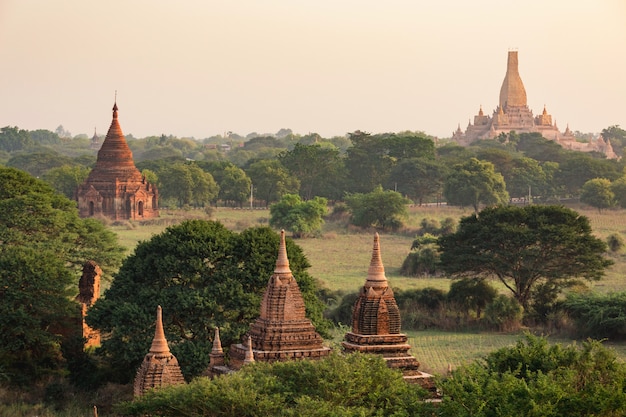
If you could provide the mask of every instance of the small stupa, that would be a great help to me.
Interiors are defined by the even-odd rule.
[[[297,283],[290,268],[287,255],[284,229],[280,234],[280,242],[274,274],[270,278],[261,303],[260,315],[243,338],[249,342],[232,345],[230,349],[230,367],[236,370],[252,360],[262,362],[271,362],[298,359],[317,359],[328,356],[331,350],[323,345],[323,340],[316,330],[312,323],[305,315],[305,304]]]
[[[373,251],[365,284],[361,289],[357,300],[353,308],[352,331],[347,333],[342,344],[346,352],[357,352],[377,354],[382,355],[389,367],[401,370],[406,381],[420,384],[431,391],[434,387],[432,375],[424,373],[418,370],[420,363],[408,352],[410,348],[407,336],[400,332],[400,313],[392,290],[386,278],[380,252],[379,234],[375,234]]]
[[[180,367],[176,358],[170,351],[167,341],[164,334],[162,319],[162,311],[161,306],[157,306],[157,313],[155,335],[150,350],[146,355],[140,367],[137,372],[134,382],[134,393],[135,397],[141,396],[150,389],[185,383]]]

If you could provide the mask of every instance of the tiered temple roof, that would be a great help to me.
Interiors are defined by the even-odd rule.
[[[118,120],[118,108],[115,102],[113,109],[113,118],[107,134],[98,154],[96,164],[83,184],[78,187],[76,194],[80,217],[87,217],[101,215],[115,220],[122,219],[141,219],[158,217],[158,192],[155,186],[146,181],[135,165],[132,157],[132,153],[127,143]]]
[[[323,340],[316,330],[312,323],[305,315],[305,305],[297,283],[290,270],[285,241],[285,232],[281,230],[278,256],[274,272],[270,279],[262,300],[260,315],[252,325],[244,340],[249,339],[250,347],[243,343],[232,345],[230,349],[230,367],[237,370],[252,358],[246,359],[246,354],[250,355],[250,350],[255,361],[269,362],[308,358],[317,359],[329,355],[330,348],[323,346]]]
[[[415,357],[408,353],[410,347],[407,336],[400,332],[400,313],[392,290],[386,278],[380,252],[379,234],[375,234],[373,250],[366,281],[353,308],[353,316],[352,331],[347,333],[342,345],[347,352],[373,353],[382,355],[389,367],[401,370],[406,381],[419,383],[430,390],[433,386],[432,376],[418,370],[420,364]]]
[[[162,311],[161,306],[157,306],[157,313],[155,335],[149,352],[145,356],[141,366],[138,370],[134,382],[134,393],[135,397],[141,396],[150,389],[185,383],[180,367],[176,358],[170,351],[164,332],[162,321]]]

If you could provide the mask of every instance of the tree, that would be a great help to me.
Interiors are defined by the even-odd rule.
[[[513,160],[513,167],[511,168],[509,177],[504,176],[507,190],[512,197],[518,198],[525,197],[529,195],[546,196],[549,194],[547,176],[542,167],[538,162],[530,158],[523,157]]]
[[[344,177],[343,170],[343,162],[339,154],[339,150],[334,147],[323,147],[319,144],[305,145],[298,143],[292,150],[284,152],[279,155],[279,160],[284,167],[294,176],[300,181],[300,196],[307,201],[316,196],[339,199],[341,195],[340,187],[338,185],[338,180]]]
[[[163,199],[171,198],[176,200],[179,207],[186,205],[194,204],[197,206],[202,206],[209,203],[215,199],[219,192],[219,187],[213,178],[210,173],[204,171],[195,164],[182,163],[178,163],[167,168],[159,174],[159,190]]]
[[[475,310],[477,319],[481,319],[481,313],[485,308],[498,294],[497,290],[483,279],[477,279],[465,278],[455,281],[450,285],[450,289],[447,296],[448,300],[452,302],[468,316],[470,310]]]
[[[163,321],[167,339],[182,368],[184,375],[189,379],[202,373],[207,367],[215,327],[220,327],[221,342],[226,346],[239,341],[259,312],[262,295],[273,272],[280,237],[268,227],[250,228],[239,234],[229,231],[220,222],[193,220],[171,227],[137,246],[134,253],[125,260],[111,286],[89,311],[87,319],[89,324],[107,335],[99,352],[106,358],[118,380],[126,382],[131,379],[149,348],[154,334],[154,311],[157,305],[163,306]],[[322,316],[323,306],[315,295],[317,285],[305,270],[310,266],[301,249],[288,239],[286,243],[291,269],[304,297],[308,315],[322,334],[325,330],[326,323]]]
[[[404,198],[400,193],[393,191],[383,191],[382,187],[378,186],[372,192],[365,194],[357,193],[346,196],[346,202],[351,212],[350,222],[355,225],[361,227],[376,227],[386,230],[395,230],[402,226],[403,221],[407,214],[406,205],[411,202]]]
[[[277,160],[263,160],[252,163],[246,171],[251,180],[256,198],[264,201],[266,207],[273,202],[277,201],[286,194],[293,194],[298,192],[300,185],[299,180],[290,175],[286,168]]]
[[[573,152],[559,165],[559,169],[555,176],[555,180],[558,184],[563,186],[566,192],[572,195],[579,195],[582,187],[587,181],[596,178],[605,178],[611,181],[615,180],[622,175],[618,165],[615,161],[599,159],[595,159],[588,155],[577,152]]]
[[[41,177],[44,173],[53,168],[65,165],[73,165],[71,158],[62,155],[55,151],[49,150],[45,150],[31,153],[20,153],[15,155],[7,162],[7,166],[23,170],[36,177]]]
[[[397,191],[416,201],[421,206],[425,199],[434,195],[438,196],[442,189],[447,170],[445,166],[436,160],[421,158],[409,158],[401,161],[391,170],[388,185],[392,186]]]
[[[588,280],[600,280],[608,266],[613,262],[603,257],[607,245],[601,240],[593,236],[588,218],[579,214],[573,210],[558,206],[501,206],[484,209],[479,213],[462,219],[457,232],[439,238],[442,269],[451,276],[484,278],[495,277],[510,291],[526,311],[531,305],[534,290],[538,288],[556,294],[582,277]]]
[[[604,209],[612,207],[615,205],[615,195],[611,188],[611,183],[608,179],[600,178],[596,178],[588,181],[582,187],[581,192],[580,201],[593,207],[597,208],[600,212]]]
[[[446,179],[443,192],[445,198],[450,205],[467,206],[472,206],[477,213],[481,205],[489,205],[506,204],[509,200],[504,180],[501,174],[495,172],[493,164],[481,161],[472,157],[469,161],[461,164],[455,165]]]
[[[299,195],[295,194],[288,194],[282,197],[280,201],[270,206],[270,225],[274,227],[290,230],[295,238],[300,238],[315,233],[319,233],[324,222],[323,218],[327,212],[327,199],[320,197],[316,197],[308,201],[302,201]]]
[[[8,152],[13,152],[21,150],[25,150],[29,148],[33,145],[33,141],[28,131],[19,129],[18,127],[5,126],[0,129],[0,150]]]
[[[250,195],[251,180],[242,169],[233,165],[224,169],[223,177],[219,183],[220,192],[218,197],[223,201],[230,201],[240,206],[241,208],[244,202],[249,201]]]
[[[70,296],[76,294],[77,284],[85,260],[95,260],[107,275],[119,265],[124,251],[117,243],[117,237],[96,220],[79,218],[74,202],[55,192],[48,184],[16,169],[0,167],[0,269],[0,348],[0,367],[14,383],[29,383],[62,368],[63,362],[59,344],[62,340],[60,334],[74,313],[78,312],[77,305],[72,302]]]
[[[47,182],[58,192],[66,196],[67,198],[74,199],[74,195],[79,185],[83,183],[89,175],[90,169],[80,166],[64,165],[60,167],[50,169],[44,174],[43,179]]]
[[[611,183],[611,191],[614,193],[616,201],[621,208],[626,208],[626,176],[622,176]]]

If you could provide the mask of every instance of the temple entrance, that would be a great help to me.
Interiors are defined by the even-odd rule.
[[[138,214],[139,216],[143,217],[144,211],[144,205],[142,201],[139,201],[137,206]]]
[[[89,203],[89,216],[93,216],[95,211],[94,204],[93,200],[92,202],[91,200]]]

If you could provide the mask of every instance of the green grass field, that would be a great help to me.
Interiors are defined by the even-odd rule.
[[[374,230],[360,231],[342,224],[326,223],[321,237],[297,240],[312,265],[309,272],[329,289],[345,292],[356,292],[365,281],[372,251]],[[408,333],[413,354],[420,360],[424,371],[440,375],[446,372],[449,365],[455,368],[479,358],[496,349],[514,344],[521,334],[468,333],[428,331],[412,332]],[[407,228],[397,233],[380,235],[381,253],[387,277],[394,288],[405,289],[432,287],[448,290],[450,282],[447,278],[413,278],[401,277],[398,271],[409,250],[419,224],[423,218],[442,220],[448,216],[457,220],[473,212],[447,207],[411,207]],[[110,226],[118,235],[121,243],[128,248],[130,254],[137,243],[163,231],[166,227],[187,218],[210,218],[202,211],[184,212],[163,212],[160,219],[143,224],[139,222]],[[269,210],[239,210],[227,208],[220,208],[213,211],[211,219],[220,221],[231,230],[240,231],[252,226],[267,225]],[[613,233],[624,235],[626,231],[626,212],[621,210],[600,212],[579,207],[572,207],[590,219],[595,234],[603,239]],[[598,292],[626,291],[626,258],[623,253],[613,256],[615,264],[607,273],[605,279],[592,285]],[[626,359],[626,344],[611,344],[621,358]],[[571,343],[568,339],[550,338],[556,342]]]

